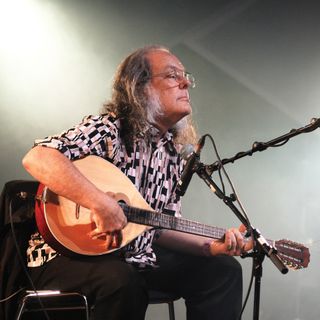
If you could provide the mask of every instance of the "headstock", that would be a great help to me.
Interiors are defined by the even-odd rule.
[[[310,260],[310,254],[309,249],[302,244],[297,243],[286,239],[275,241],[275,246],[278,252],[277,253],[283,262],[291,269],[295,270],[308,267]]]

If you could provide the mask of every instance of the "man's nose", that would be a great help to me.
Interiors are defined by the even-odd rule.
[[[191,85],[190,79],[189,81],[188,79],[184,77],[180,80],[179,85],[180,89],[187,89],[192,86]]]

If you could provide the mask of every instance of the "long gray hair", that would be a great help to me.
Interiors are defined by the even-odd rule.
[[[156,123],[156,119],[162,114],[162,108],[160,102],[151,93],[149,80],[152,74],[150,65],[147,56],[150,52],[160,50],[170,52],[166,47],[157,45],[151,45],[139,49],[130,54],[118,67],[114,79],[111,100],[107,102],[103,105],[102,114],[108,113],[112,113],[121,120],[121,136],[124,140],[126,147],[131,147],[134,139],[142,134],[148,139],[148,129],[150,125]],[[172,129],[175,143],[183,144],[190,143],[194,143],[196,139],[196,131],[192,122],[191,115],[179,121]]]

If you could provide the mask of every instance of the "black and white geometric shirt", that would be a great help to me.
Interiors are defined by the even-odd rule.
[[[154,210],[179,217],[181,216],[181,204],[180,197],[174,192],[185,162],[181,157],[172,140],[172,133],[168,132],[162,137],[156,128],[150,127],[152,140],[148,143],[143,139],[137,139],[134,143],[132,152],[128,153],[120,137],[121,122],[110,115],[102,116],[89,116],[84,118],[81,123],[58,135],[50,136],[41,140],[36,140],[35,144],[57,149],[71,160],[76,160],[89,155],[97,155],[109,161],[119,168],[131,181],[146,201]],[[126,261],[142,268],[156,267],[156,257],[151,247],[155,231],[150,229],[139,236],[124,248]],[[29,267],[37,267],[54,258],[58,253],[45,243],[40,234],[32,234],[27,252]]]

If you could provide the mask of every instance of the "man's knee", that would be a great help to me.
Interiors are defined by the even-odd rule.
[[[131,294],[140,294],[146,290],[146,285],[144,280],[139,273],[135,268],[127,264],[123,263],[118,265],[116,269],[111,272],[110,273],[106,272],[103,278],[100,282],[100,287],[101,291],[106,293],[108,295],[112,294],[117,292],[130,295]]]
[[[242,269],[241,265],[238,260],[233,257],[227,256],[219,256],[215,262],[216,267],[214,275],[219,278],[224,280],[227,283],[232,284],[232,283],[242,288]]]
[[[144,279],[141,276],[132,266],[123,263],[116,266],[118,267],[109,273],[106,271],[99,283],[97,290],[95,291],[95,295],[93,303],[94,307],[94,316],[98,319],[143,319],[148,302],[148,298],[146,286]]]
[[[241,265],[237,259],[233,257],[227,256],[220,256],[216,258],[220,259],[219,260],[219,264],[221,265],[221,269],[226,273],[233,274],[231,275],[242,277],[242,269]]]

